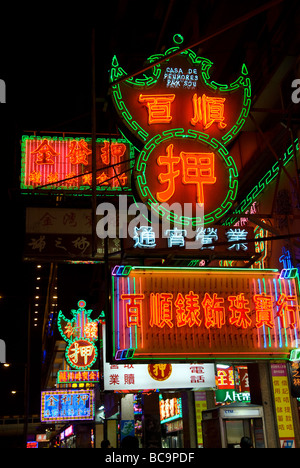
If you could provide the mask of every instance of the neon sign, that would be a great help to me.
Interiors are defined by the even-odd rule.
[[[123,244],[124,250],[135,255],[143,254],[146,250],[147,255],[156,254],[158,250],[167,254],[173,249],[187,250],[187,252],[193,251],[194,254],[199,253],[204,256],[212,253],[220,258],[226,256],[241,258],[251,257],[255,252],[255,246],[253,242],[247,242],[254,238],[254,231],[252,227],[228,227],[217,225],[213,225],[209,227],[199,227],[194,230],[194,240],[189,240],[189,235],[186,229],[180,229],[176,227],[162,231],[163,236],[159,236],[161,227],[153,225],[148,226],[142,225],[139,227],[134,226],[133,237],[128,237],[124,239]]]
[[[57,372],[57,384],[75,383],[79,384],[80,383],[94,383],[99,382],[99,379],[100,375],[98,370],[89,370],[81,371],[79,370],[73,371],[62,370]]]
[[[41,421],[44,422],[67,421],[76,420],[94,420],[94,394],[92,390],[82,390],[74,391],[68,390],[64,391],[58,390],[60,391],[45,391],[41,393]]]
[[[251,359],[258,358],[288,358],[289,352],[299,340],[299,330],[298,277],[282,278],[277,270],[239,269],[229,269],[136,267],[120,270],[120,275],[112,275],[113,307],[113,341],[114,355],[120,350],[133,349],[130,360],[154,359],[158,360],[175,359],[212,359],[232,356]]]
[[[90,317],[93,309],[85,310],[86,303],[83,299],[78,302],[78,310],[70,310],[73,316],[72,321],[66,318],[60,310],[58,316],[58,327],[61,335],[68,344],[65,353],[66,360],[70,366],[76,369],[86,369],[91,367],[97,359],[98,353],[95,343],[98,339],[98,323],[100,319],[92,320]]]
[[[161,63],[152,65],[151,71],[135,78],[126,79],[126,72],[120,67],[116,57],[113,58],[111,73],[112,98],[119,117],[141,150],[134,169],[135,184],[139,198],[162,217],[170,217],[172,212],[165,204],[188,203],[204,205],[204,216],[194,212],[190,220],[186,215],[179,221],[188,224],[211,224],[223,216],[231,207],[236,197],[238,185],[238,172],[234,161],[225,147],[238,133],[246,120],[250,107],[251,87],[246,66],[243,64],[240,76],[231,84],[218,84],[210,78],[210,70],[213,64],[210,60],[196,55],[191,49],[170,58],[167,56],[180,49],[177,45],[163,54],[158,54],[148,59],[150,65],[160,58]]]
[[[21,189],[33,189],[73,191],[82,192],[90,191],[92,183],[92,147],[91,138],[49,137],[23,136],[21,146],[22,157],[21,166]],[[127,191],[131,189],[130,174],[132,164],[133,150],[130,144],[125,139],[97,138],[96,143],[96,182],[98,191]]]
[[[181,398],[175,398],[177,397],[164,399],[160,393],[159,398],[160,420],[161,425],[162,424],[176,419],[182,418],[182,402]]]

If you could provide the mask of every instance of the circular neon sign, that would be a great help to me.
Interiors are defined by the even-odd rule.
[[[202,224],[210,224],[215,222],[225,214],[231,207],[236,197],[238,185],[238,172],[234,161],[225,147],[218,141],[201,132],[191,131],[186,132],[182,129],[172,129],[156,136],[147,143],[138,158],[134,172],[137,190],[139,198],[160,216],[171,220],[175,223],[196,226]],[[176,206],[182,207],[177,213]]]
[[[70,366],[77,369],[86,369],[91,367],[95,362],[97,358],[97,349],[93,341],[86,339],[79,339],[71,342],[68,346],[66,350],[66,358]]]

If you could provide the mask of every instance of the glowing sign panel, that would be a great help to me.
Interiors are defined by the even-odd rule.
[[[86,369],[91,367],[97,359],[98,353],[95,343],[98,339],[98,324],[100,317],[93,321],[90,316],[92,312],[92,309],[86,310],[86,303],[83,299],[78,302],[78,310],[72,310],[73,319],[70,320],[65,317],[61,310],[58,315],[58,327],[61,335],[68,344],[65,354],[68,364],[75,369]]]
[[[75,138],[23,136],[21,146],[22,153],[21,174],[21,189],[39,189],[50,190],[57,189],[67,191],[87,191],[91,189],[92,181],[92,147],[91,138]],[[132,153],[131,145],[124,139],[107,139],[96,139],[96,177],[97,191],[118,191],[129,190],[131,186],[130,179],[130,172]]]
[[[41,395],[41,422],[81,420],[94,420],[94,395],[92,390],[84,390],[73,391],[67,390],[65,391],[44,391]]]
[[[191,364],[181,363],[160,363],[150,364],[135,364],[130,363],[126,364],[104,364],[104,390],[121,391],[129,391],[151,389],[176,389],[180,388],[209,389],[215,387],[215,377],[214,364],[210,363],[202,364],[189,363]]]
[[[250,108],[251,87],[246,66],[243,65],[239,77],[231,84],[219,84],[210,78],[211,61],[203,57],[199,57],[191,50],[187,50],[175,56],[168,58],[168,54],[173,54],[179,47],[175,46],[164,54],[158,54],[149,58],[149,65],[157,60],[161,61],[138,77],[126,79],[126,74],[114,56],[112,65],[111,76],[112,99],[123,124],[140,147],[141,151],[135,166],[135,183],[139,197],[162,217],[169,217],[171,212],[165,205],[192,203],[195,212],[197,204],[203,207],[204,215],[194,212],[191,217],[185,216],[180,220],[187,224],[211,224],[225,214],[231,207],[236,197],[238,184],[237,179],[238,175],[235,163],[225,147],[238,133],[244,124]]]
[[[280,278],[280,274],[277,270],[233,269],[196,269],[141,267],[133,267],[125,276],[113,276],[113,322],[114,350],[135,348],[132,360],[145,359],[175,359],[215,358],[234,355],[241,358],[274,357],[288,357],[290,349],[299,341],[299,327],[298,278]]]

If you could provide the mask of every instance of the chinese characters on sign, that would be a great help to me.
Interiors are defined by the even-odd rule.
[[[290,400],[289,387],[286,365],[285,363],[277,364],[271,363],[271,370],[273,386],[274,398],[280,442],[282,448],[295,448],[295,437],[291,404]]]
[[[215,387],[215,376],[213,364],[169,364],[163,363],[147,365],[148,364],[111,364],[105,363],[104,370],[104,390],[116,390],[120,391],[129,390],[154,389],[158,388],[171,389],[180,388],[209,389]]]
[[[226,144],[236,135],[242,126],[249,111],[251,92],[251,86],[246,66],[243,65],[240,74],[236,81],[230,84],[219,84],[211,80],[210,71],[213,64],[210,60],[203,57],[196,57],[194,51],[188,50],[183,53],[169,59],[154,67],[141,77],[134,80],[126,80],[126,74],[120,66],[116,57],[113,58],[111,71],[112,91],[113,102],[120,117],[134,135],[142,141],[148,141],[162,129],[167,130],[174,128],[197,128],[215,138],[221,140]],[[122,83],[115,84],[113,83],[123,77]],[[174,52],[174,47],[170,51],[166,51],[165,56],[170,52]],[[158,59],[157,54],[153,59]],[[159,57],[164,58],[163,53]],[[152,60],[150,56],[150,64]]]
[[[180,397],[178,398],[171,398],[163,399],[162,395],[159,395],[159,400],[160,420],[161,424],[171,421],[175,419],[182,418],[182,402]]]
[[[204,254],[215,254],[225,256],[248,257],[254,254],[255,250],[254,242],[247,242],[254,239],[254,232],[252,227],[233,227],[233,228],[222,226],[201,227],[195,228],[193,239],[189,239],[187,230],[176,227],[164,231],[162,237],[157,233],[154,226],[142,226],[138,227],[134,226],[134,234],[132,238],[128,237],[124,240],[124,247],[125,251],[132,251],[135,249],[134,253],[138,255],[144,252],[148,255],[159,250],[166,250],[179,248]]]
[[[28,207],[26,210],[26,232],[24,254],[24,260],[39,258],[53,261],[53,258],[66,259],[75,261],[80,260],[86,260],[92,257],[92,211],[87,209],[65,208],[46,208]],[[109,253],[120,252],[120,240],[116,238],[108,240]],[[104,239],[97,238],[97,251],[94,259],[99,259],[104,258]]]
[[[41,421],[43,422],[79,420],[92,420],[94,417],[94,400],[93,391],[89,390],[83,391],[72,391],[44,391],[41,395]]]
[[[168,54],[176,51],[177,46],[164,53],[149,58],[149,64],[159,58],[167,58],[140,77],[126,80],[126,74],[114,56],[111,70],[112,98],[120,118],[135,138],[139,140],[141,152],[135,166],[134,172],[137,191],[140,199],[151,207],[155,206],[159,217],[169,216],[170,211],[162,206],[166,203],[192,203],[195,212],[197,204],[204,208],[204,216],[193,213],[192,218],[185,217],[185,223],[194,222],[208,224],[216,221],[230,209],[236,197],[238,184],[237,180],[238,176],[236,165],[225,147],[238,133],[242,127],[250,109],[251,86],[246,66],[242,66],[240,76],[230,84],[220,84],[212,81],[209,73],[213,62],[203,57],[197,57],[191,49],[167,59]]]
[[[34,189],[42,187],[49,190],[57,189],[68,191],[90,190],[92,182],[92,149],[91,138],[79,139],[56,137],[45,137],[23,136],[21,147],[22,152],[21,189]],[[96,177],[97,189],[103,191],[118,190],[129,190],[131,186],[130,179],[130,170],[131,164],[130,160],[133,156],[133,151],[130,144],[125,139],[96,139]]]
[[[91,317],[92,309],[87,310],[85,309],[86,305],[85,301],[81,300],[78,303],[78,310],[71,310],[73,318],[70,320],[65,317],[61,311],[59,312],[57,321],[59,330],[62,337],[68,344],[65,353],[66,360],[70,366],[76,369],[88,369],[95,363],[98,353],[95,343],[98,339],[98,326],[99,318],[92,320]]]
[[[148,267],[134,267],[123,276],[113,276],[114,347],[115,351],[132,347],[129,343],[135,343],[133,360],[146,355],[156,358],[181,356],[187,358],[215,357],[233,354],[251,358],[259,356],[288,356],[290,347],[299,339],[299,312],[297,279],[282,279],[276,270],[232,269],[193,269]]]
[[[97,370],[88,370],[80,371],[82,370],[69,371],[65,370],[67,371],[58,371],[57,378],[57,384],[78,383],[94,383],[99,382],[99,371]]]
[[[226,148],[216,141],[211,141],[207,139],[203,139],[203,135],[195,131],[195,136],[174,129],[169,131],[164,137],[155,139],[151,145],[146,145],[140,154],[134,169],[134,175],[140,199],[161,217],[172,216],[175,204],[179,204],[184,210],[182,221],[187,225],[205,225],[215,223],[231,206],[237,194],[238,182],[238,173],[234,160],[229,154]],[[189,213],[185,214],[188,206]]]

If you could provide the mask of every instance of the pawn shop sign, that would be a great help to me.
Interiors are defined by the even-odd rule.
[[[72,309],[71,311],[73,318],[71,319],[66,318],[61,310],[58,315],[58,326],[61,336],[68,344],[65,353],[66,360],[70,366],[76,369],[89,369],[95,362],[98,355],[97,347],[95,343],[98,339],[98,324],[101,318],[103,318],[102,315],[93,321],[90,316],[93,311],[92,309],[86,309],[86,303],[83,299],[78,302],[78,310]]]
[[[188,217],[182,216],[180,222],[193,225],[214,223],[230,209],[237,195],[238,181],[238,172],[234,161],[225,147],[240,131],[250,110],[251,85],[246,66],[243,65],[239,76],[231,84],[221,84],[211,80],[210,71],[213,64],[210,60],[198,56],[190,49],[180,52],[181,35],[174,38],[176,45],[162,54],[156,54],[148,59],[149,64],[154,63],[153,67],[141,75],[126,79],[126,73],[120,66],[116,57],[112,58],[111,81],[112,98],[118,114],[127,131],[128,138],[140,148],[134,171],[135,187],[139,198],[162,217],[169,217],[172,212],[169,208],[173,203],[191,203],[194,208],[192,215]],[[196,209],[197,204],[202,208],[201,215]]]

